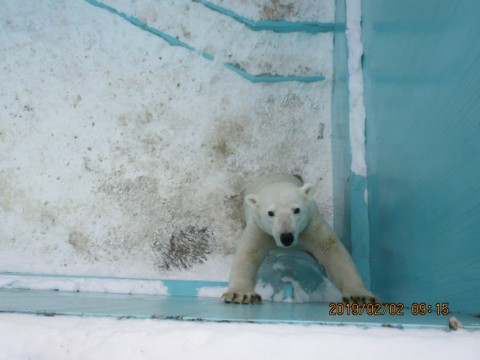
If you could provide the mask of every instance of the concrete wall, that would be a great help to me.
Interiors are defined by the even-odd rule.
[[[242,228],[242,192],[246,183],[261,174],[276,171],[297,173],[317,186],[316,197],[328,221],[332,222],[331,133],[332,33],[278,33],[271,31],[254,31],[238,21],[190,0],[169,2],[124,0],[104,2],[144,23],[143,28],[86,1],[32,1],[0,2],[0,101],[0,271],[7,271],[173,278],[227,279],[235,242]],[[334,1],[320,2],[309,0],[275,7],[272,1],[249,1],[248,12],[239,14],[256,20],[333,21]],[[326,80],[312,83],[293,82],[252,83],[225,66],[226,62],[253,75],[323,76]],[[159,30],[188,46],[173,46],[163,38],[144,30],[148,27]],[[221,6],[234,6],[234,1],[216,1]]]

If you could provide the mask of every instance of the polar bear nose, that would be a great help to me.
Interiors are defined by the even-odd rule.
[[[283,245],[287,247],[291,245],[293,243],[294,239],[294,237],[292,233],[282,233],[280,236],[280,240]]]

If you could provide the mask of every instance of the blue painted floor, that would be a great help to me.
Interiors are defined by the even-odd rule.
[[[219,299],[179,296],[132,295],[100,293],[44,291],[20,290],[0,290],[0,312],[23,313],[52,316],[57,315],[90,316],[99,317],[173,319],[191,321],[235,322],[314,324],[373,326],[412,327],[425,327],[448,328],[448,319],[452,316],[456,316],[462,323],[465,328],[480,329],[480,318],[465,314],[450,314],[446,316],[432,314],[412,316],[410,309],[403,309],[404,315],[370,315],[329,315],[331,307],[325,303],[279,303],[265,302],[261,305],[235,305],[222,303]]]

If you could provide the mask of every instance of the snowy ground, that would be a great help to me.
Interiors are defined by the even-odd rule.
[[[333,360],[340,359],[373,360],[377,359],[466,360],[478,360],[480,355],[480,332],[432,330],[404,330],[384,328],[372,328],[366,329],[350,326],[306,326],[294,325],[222,324],[149,320],[46,317],[0,314],[0,359],[10,360],[43,359],[49,360],[78,359],[113,359],[118,360],[147,359],[193,359],[197,360],[226,358],[231,359],[324,359]]]

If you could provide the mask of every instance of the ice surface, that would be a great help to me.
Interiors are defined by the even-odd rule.
[[[279,250],[270,252],[258,270],[256,292],[260,294],[263,299],[278,302],[282,301],[299,303],[306,302],[337,302],[341,301],[341,295],[339,291],[331,282],[327,277],[325,271],[314,257],[302,251],[283,251]]]

